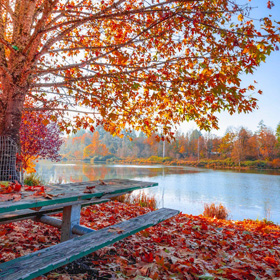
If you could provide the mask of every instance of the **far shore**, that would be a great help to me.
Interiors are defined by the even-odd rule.
[[[234,162],[231,158],[214,160],[206,159],[197,160],[164,158],[155,156],[148,158],[126,158],[122,159],[118,158],[104,159],[103,161],[102,157],[88,159],[71,159],[63,158],[63,161],[78,161],[92,163],[92,164],[97,163],[101,164],[104,163],[110,164],[114,163],[121,164],[137,164],[144,165],[159,164],[169,166],[184,166],[204,168],[217,169],[225,169],[245,171],[274,171],[280,174],[280,161],[276,160],[272,161],[256,160],[252,161],[248,161]]]

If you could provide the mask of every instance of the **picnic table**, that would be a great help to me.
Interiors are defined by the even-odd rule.
[[[156,224],[177,214],[180,211],[164,208],[150,212],[146,214],[97,231],[80,225],[80,218],[81,208],[92,204],[103,203],[107,202],[110,198],[131,192],[135,190],[152,187],[157,185],[157,183],[136,181],[132,180],[112,179],[114,180],[104,180],[65,184],[61,185],[47,186],[42,196],[36,196],[28,191],[23,191],[19,194],[21,197],[16,196],[10,200],[0,202],[0,224],[13,222],[26,219],[32,219],[61,229],[61,243],[16,259],[0,264],[0,280],[32,279],[93,252],[99,249]],[[63,212],[62,220],[47,215]]]

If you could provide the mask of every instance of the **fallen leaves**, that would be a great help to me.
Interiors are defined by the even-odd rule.
[[[20,184],[17,182],[13,183],[9,183],[8,185],[1,185],[0,183],[0,194],[8,194],[16,192],[20,192],[21,190],[21,184]]]
[[[264,260],[266,262],[273,267],[277,267],[279,263],[280,262],[276,261],[274,257],[265,257]]]
[[[22,196],[21,194],[17,193],[13,193],[1,194],[0,192],[0,202],[13,201],[15,202],[21,200]]]
[[[94,269],[95,276],[91,279],[191,279],[276,279],[280,277],[280,227],[269,222],[248,220],[240,221],[225,221],[197,216],[180,214],[175,217],[107,247],[103,248],[83,259],[87,268],[72,270],[65,266],[37,279],[86,279]],[[32,252],[59,242],[59,231],[55,228],[30,221],[25,221],[0,226],[0,254],[1,262]],[[110,202],[96,205],[82,209],[81,224],[97,230],[108,226],[108,231],[119,233],[123,229],[111,226],[117,223],[146,213],[149,209],[117,202]]]
[[[12,201],[16,202],[27,196],[25,192],[25,195],[22,191],[28,192],[32,192],[33,193],[28,193],[28,197],[30,198],[43,197],[47,199],[52,199],[61,195],[63,195],[63,193],[59,194],[51,194],[46,192],[50,190],[50,187],[42,186],[43,185],[31,186],[26,185],[22,186],[18,182],[14,183],[10,183],[6,186],[7,185],[0,185],[0,202]],[[93,187],[86,187],[90,189],[95,188]]]
[[[22,189],[22,185],[17,182],[13,183],[9,183],[8,185],[0,185],[0,202],[12,201],[14,202],[18,201],[22,199],[22,195],[21,191]],[[45,187],[43,186],[24,186],[24,190],[27,191],[33,191],[33,194],[29,196],[45,196]]]
[[[96,191],[94,190],[96,186],[86,186],[85,191],[84,189],[83,193],[93,193]]]

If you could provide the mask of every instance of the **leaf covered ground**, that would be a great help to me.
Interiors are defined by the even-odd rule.
[[[247,220],[241,221],[227,221],[182,214],[155,226],[102,249],[84,258],[36,279],[39,279],[134,279],[280,279],[280,227],[268,222]],[[4,225],[0,225],[0,262],[4,262],[29,253],[55,244],[59,242],[59,231],[52,227],[28,220]],[[99,229],[148,212],[148,208],[116,202],[111,202],[92,206],[82,209],[82,219],[81,223],[94,229]]]

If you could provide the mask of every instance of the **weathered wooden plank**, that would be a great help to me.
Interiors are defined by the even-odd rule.
[[[38,251],[26,256],[1,264],[0,265],[0,280],[6,280],[30,279],[34,278],[82,257],[110,244],[114,243],[124,238],[149,227],[159,223],[177,214],[180,211],[163,208],[124,222],[78,237],[72,239],[54,246]]]
[[[36,217],[37,216],[53,214],[59,213],[63,211],[63,207],[71,205],[73,205],[76,203],[81,203],[79,202],[73,202],[69,203],[57,204],[54,205],[46,206],[37,211],[31,209],[27,209],[21,210],[5,213],[0,215],[0,224],[2,224],[19,221],[27,219],[32,219]],[[88,201],[89,202],[82,203],[81,207],[85,207],[90,205],[104,203],[109,201],[109,199],[97,199],[93,199]]]
[[[113,180],[95,181],[84,182],[78,183],[73,183],[54,186],[48,186],[47,194],[53,196],[53,199],[48,199],[44,197],[34,197],[30,198],[32,192],[22,191],[22,199],[18,201],[10,201],[0,202],[0,213],[3,213],[30,208],[42,207],[55,204],[68,203],[76,201],[88,200],[94,197],[99,198],[103,197],[108,194],[112,194],[116,195],[120,194],[124,192],[129,192],[134,190],[156,186],[159,184],[151,182],[144,182],[132,180],[114,179]],[[92,193],[84,193],[85,187],[92,187],[96,187],[92,191]]]

